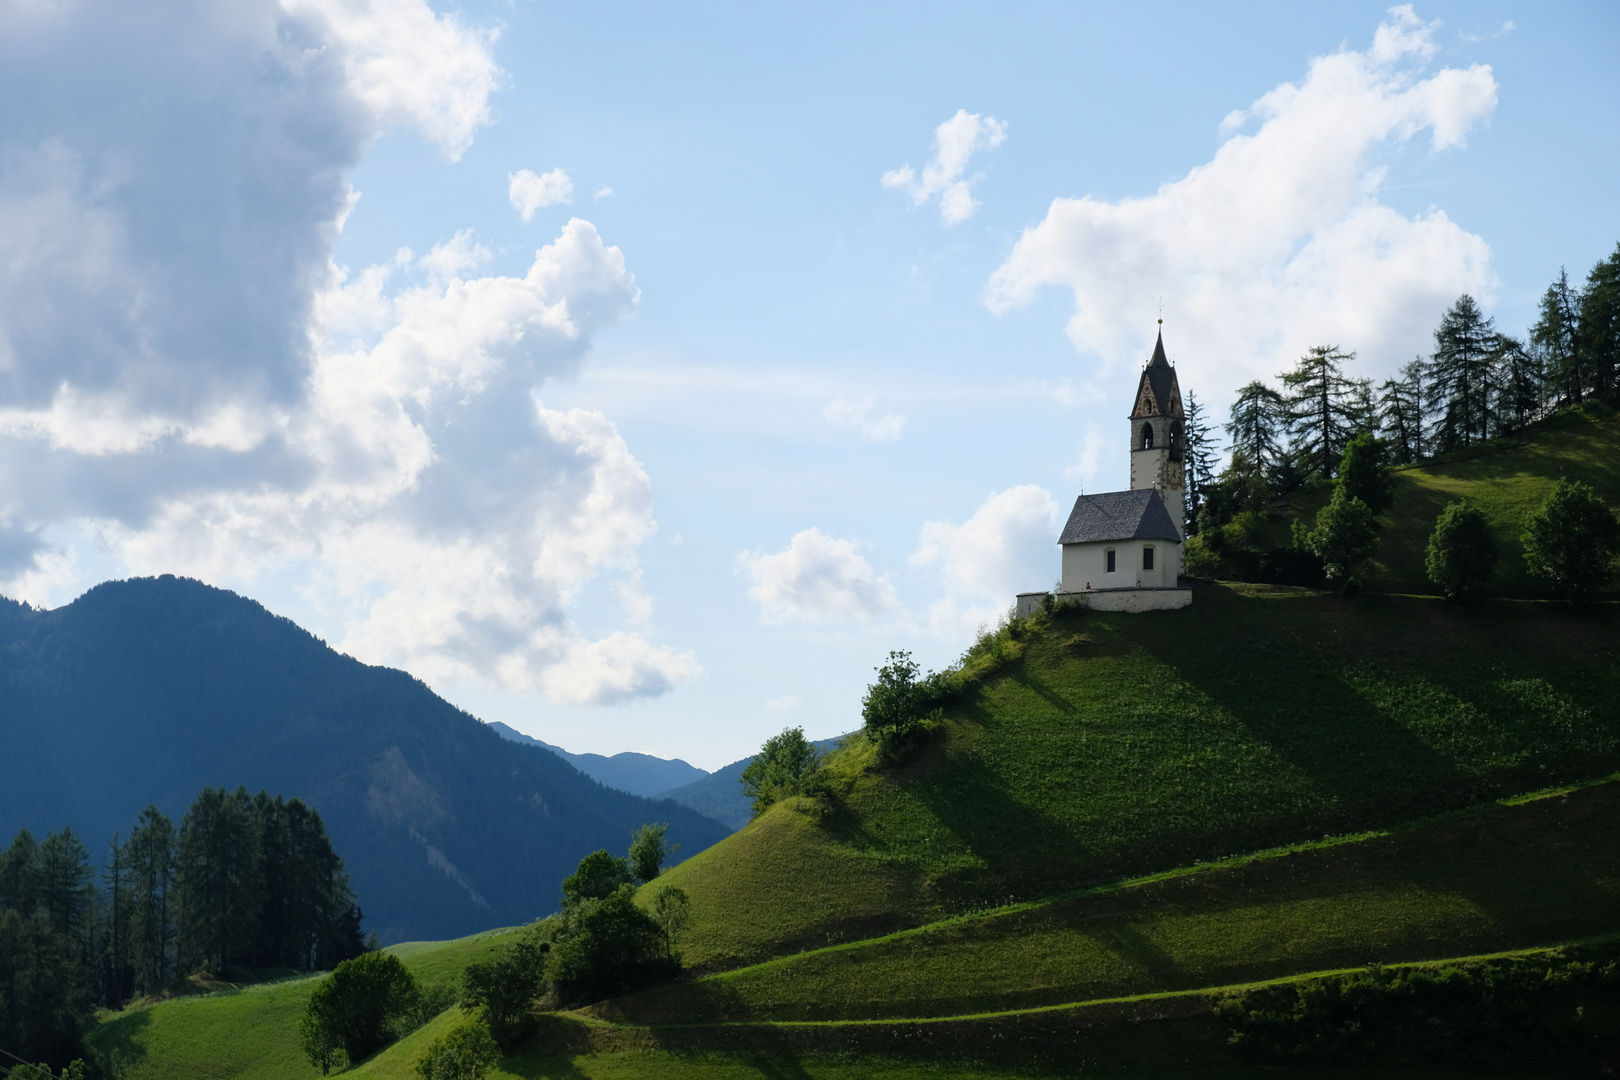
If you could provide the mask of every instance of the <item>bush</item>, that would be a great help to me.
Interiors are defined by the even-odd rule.
[[[1593,591],[1600,590],[1614,579],[1614,558],[1620,547],[1620,523],[1595,491],[1587,484],[1560,479],[1540,509],[1532,515],[1522,536],[1527,563],[1531,572],[1549,581],[1554,589],[1566,595],[1573,603],[1583,603]]]
[[[1296,544],[1321,558],[1326,576],[1330,582],[1338,584],[1348,592],[1355,588],[1357,573],[1361,565],[1377,551],[1379,541],[1374,525],[1372,512],[1363,501],[1355,497],[1342,485],[1335,485],[1331,501],[1318,512],[1314,529],[1306,531],[1300,522],[1294,522]]]
[[[654,879],[661,873],[663,861],[678,849],[679,845],[668,845],[666,839],[667,823],[645,824],[634,832],[628,854],[628,861],[631,872],[636,879],[644,883]]]
[[[534,1018],[531,1008],[543,989],[547,953],[551,947],[531,931],[523,935],[515,943],[491,960],[468,965],[463,976],[463,1000],[468,1007],[481,1010],[489,1033],[503,1051],[509,1051],[533,1031]]]
[[[431,1045],[417,1065],[417,1073],[425,1080],[479,1080],[499,1058],[500,1050],[485,1023],[476,1015],[445,1034]]]
[[[1429,579],[1442,589],[1447,599],[1454,600],[1462,598],[1489,579],[1496,565],[1497,553],[1484,512],[1463,502],[1452,502],[1440,515],[1428,544],[1426,566]]]
[[[314,990],[300,1025],[304,1049],[311,1062],[326,1076],[342,1054],[348,1065],[355,1065],[407,1031],[418,1017],[420,996],[416,980],[395,955],[374,951],[343,962]]]
[[[741,780],[744,795],[752,800],[754,813],[758,814],[775,802],[793,795],[820,794],[824,791],[820,752],[806,739],[802,728],[789,728],[767,740],[759,753],[744,770]]]
[[[921,670],[906,651],[890,651],[888,663],[877,669],[879,680],[869,687],[862,703],[863,727],[869,740],[879,745],[879,757],[886,762],[896,762],[918,738],[931,721],[936,721],[943,715],[938,703],[944,698],[945,684],[943,677],[934,673],[921,677]],[[997,660],[1002,659],[997,653],[1003,646],[999,633],[988,638],[990,650]]]
[[[584,900],[565,911],[552,942],[547,974],[558,1003],[567,1006],[584,1004],[645,987],[675,974],[681,965],[666,953],[666,937],[658,923],[635,903],[635,888],[627,883],[605,898]]]

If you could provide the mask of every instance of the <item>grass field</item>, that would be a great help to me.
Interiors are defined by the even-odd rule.
[[[843,795],[835,812],[820,820],[795,802],[773,808],[742,832],[675,868],[666,877],[692,894],[695,918],[685,947],[694,965],[712,971],[927,922],[957,913],[1328,835],[1378,828],[1620,768],[1620,734],[1612,720],[1620,679],[1612,647],[1620,611],[1609,607],[1575,614],[1557,605],[1500,601],[1460,610],[1428,598],[1368,594],[1352,601],[1290,589],[1219,585],[1197,588],[1192,608],[1141,615],[1064,612],[1030,638],[1023,655],[948,713],[944,731],[920,758],[894,774],[863,768],[871,748],[855,744],[833,759]]]

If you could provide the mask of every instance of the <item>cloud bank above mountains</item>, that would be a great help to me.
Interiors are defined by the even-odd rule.
[[[1054,199],[1043,221],[1024,232],[986,286],[985,303],[997,314],[1028,304],[1046,285],[1067,288],[1075,302],[1066,330],[1074,348],[1111,366],[1143,357],[1151,345],[1155,302],[1164,300],[1167,344],[1196,352],[1199,394],[1207,401],[1225,401],[1240,383],[1276,375],[1312,345],[1333,342],[1358,351],[1369,374],[1410,359],[1409,343],[1425,341],[1443,310],[1462,293],[1489,294],[1495,283],[1487,244],[1436,209],[1409,219],[1379,200],[1384,156],[1428,131],[1435,153],[1463,146],[1469,132],[1489,120],[1498,98],[1491,67],[1446,68],[1422,78],[1438,24],[1421,22],[1409,4],[1393,8],[1366,51],[1344,50],[1313,60],[1303,81],[1280,85],[1225,120],[1228,138],[1210,161],[1148,196],[1110,202],[1089,197]]]
[[[547,409],[538,393],[546,379],[575,371],[597,335],[634,310],[640,294],[621,254],[587,221],[572,219],[520,277],[477,276],[487,253],[465,235],[351,275],[331,264],[332,244],[356,197],[345,176],[385,128],[408,126],[455,160],[487,122],[501,74],[490,52],[495,35],[434,13],[422,0],[302,0],[130,5],[100,0],[0,8],[0,282],[0,592],[54,604],[86,584],[80,563],[98,548],[129,574],[173,572],[244,586],[267,574],[292,575],[307,596],[347,628],[340,646],[367,661],[400,664],[429,679],[478,679],[576,704],[658,694],[697,672],[696,660],[623,630],[591,642],[568,617],[568,606],[592,578],[616,574],[627,615],[644,623],[649,608],[636,567],[636,547],[654,531],[649,479],[611,423],[598,412]]]

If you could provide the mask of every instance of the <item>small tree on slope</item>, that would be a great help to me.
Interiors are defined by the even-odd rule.
[[[1447,600],[1461,600],[1491,577],[1497,560],[1497,552],[1484,512],[1464,502],[1451,502],[1440,515],[1428,544],[1426,566],[1429,579],[1442,589]]]
[[[1620,549],[1620,523],[1597,493],[1585,483],[1560,479],[1542,506],[1529,520],[1522,536],[1528,568],[1578,605],[1613,580],[1615,555]]]

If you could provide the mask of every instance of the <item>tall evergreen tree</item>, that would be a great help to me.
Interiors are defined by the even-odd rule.
[[[1392,464],[1409,464],[1420,460],[1425,454],[1423,392],[1426,366],[1420,358],[1404,365],[1398,379],[1387,379],[1380,385],[1378,431],[1389,446]]]
[[[1204,409],[1193,391],[1187,393],[1184,426],[1184,482],[1183,486],[1186,520],[1191,530],[1196,531],[1198,514],[1204,500],[1204,494],[1216,481],[1214,468],[1217,449]]]
[[[253,800],[260,842],[264,904],[261,910],[258,962],[261,966],[287,966],[308,970],[338,962],[359,952],[359,943],[348,941],[342,927],[354,901],[342,863],[332,848],[319,814],[297,799],[285,800],[262,792]]]
[[[1495,397],[1491,346],[1494,335],[1493,321],[1485,317],[1471,296],[1464,294],[1448,309],[1435,333],[1435,351],[1431,359],[1430,384],[1434,409],[1441,417],[1437,437],[1440,450],[1469,446],[1490,436],[1495,428],[1493,409]]]
[[[1233,455],[1231,469],[1234,474],[1251,477],[1268,486],[1284,455],[1283,441],[1285,418],[1284,400],[1280,394],[1260,381],[1253,381],[1241,388],[1224,429],[1232,441]]]
[[[187,965],[207,966],[216,971],[249,958],[256,943],[261,896],[259,837],[251,798],[242,787],[231,793],[212,787],[203,789],[183,819],[178,843],[181,949]]]
[[[88,851],[69,827],[48,836],[38,850],[38,894],[42,914],[53,931],[76,943],[84,960],[89,959],[91,927],[90,915],[93,889],[93,876]]]
[[[135,987],[139,992],[152,993],[162,986],[172,971],[174,937],[170,905],[175,856],[173,825],[155,806],[149,806],[142,814],[126,845],[126,858],[129,868],[131,899],[130,935]]]
[[[1538,321],[1531,329],[1530,338],[1541,354],[1546,368],[1546,377],[1555,398],[1562,403],[1580,403],[1589,384],[1591,375],[1584,357],[1582,335],[1579,331],[1579,313],[1583,300],[1579,290],[1570,285],[1566,271],[1561,269],[1558,279],[1550,285],[1541,300]]]
[[[1297,361],[1294,370],[1280,375],[1285,387],[1284,412],[1291,443],[1299,453],[1301,464],[1328,477],[1333,476],[1346,444],[1363,426],[1364,420],[1358,407],[1357,383],[1344,375],[1342,365],[1355,357],[1354,353],[1341,352],[1338,345],[1314,346]]]
[[[1601,393],[1608,393],[1615,389],[1620,375],[1620,244],[1607,259],[1599,261],[1590,272],[1580,301],[1578,334],[1580,347],[1592,373],[1594,387]]]
[[[104,947],[100,968],[102,983],[100,998],[103,1004],[118,1007],[128,998],[133,976],[130,930],[132,899],[127,843],[122,843],[116,831],[109,844],[107,862],[102,865],[105,916]]]
[[[1507,430],[1520,430],[1540,415],[1544,391],[1544,372],[1540,357],[1517,339],[1507,335],[1495,334],[1491,341],[1491,358],[1496,371],[1496,386],[1497,398],[1494,413],[1501,428]]]

